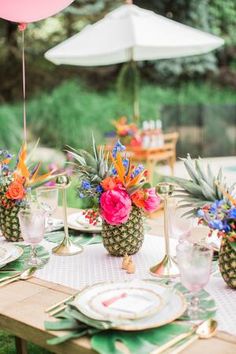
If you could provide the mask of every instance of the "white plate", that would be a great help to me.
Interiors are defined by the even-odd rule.
[[[64,223],[62,219],[56,218],[50,218],[54,224],[50,225],[48,223],[46,218],[46,232],[56,231],[61,229],[64,225]]]
[[[135,286],[133,287],[129,286],[121,287],[117,286],[114,282],[113,289],[106,289],[92,298],[90,304],[91,308],[96,312],[100,314],[111,321],[114,321],[120,319],[133,319],[142,318],[153,314],[160,310],[161,306],[163,302],[160,296],[153,291],[149,289],[140,288]]]
[[[91,301],[97,294],[102,292],[105,290],[113,289],[115,283],[115,287],[137,287],[150,290],[154,292],[161,297],[164,301],[160,310],[153,314],[144,318],[131,320],[132,321],[126,320],[122,323],[117,322],[116,330],[117,329],[129,331],[139,330],[143,330],[162,326],[173,321],[181,316],[186,309],[187,305],[184,296],[179,292],[162,285],[155,281],[147,280],[133,280],[135,281],[110,283],[99,283],[87,288],[80,292],[73,302],[73,303],[82,313],[91,318],[99,320],[107,320],[107,317],[95,311],[91,306]]]
[[[7,247],[7,245],[0,245],[0,264],[4,263],[5,260],[10,257],[13,251],[12,248]]]
[[[75,230],[87,232],[97,233],[101,232],[102,228],[102,226],[100,222],[98,225],[90,225],[88,221],[86,219],[83,214],[83,211],[79,211],[81,212],[74,213],[68,216],[68,227]]]
[[[6,244],[6,247],[4,244],[4,247],[8,248],[11,253],[9,257],[2,262],[0,264],[0,268],[4,267],[7,264],[14,261],[20,257],[23,253],[23,249],[21,247],[14,245],[10,244]]]

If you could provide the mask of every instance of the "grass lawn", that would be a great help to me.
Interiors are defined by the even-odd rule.
[[[3,331],[0,331],[0,354],[16,354],[14,339],[14,337],[8,334]],[[28,353],[31,354],[49,354],[50,352],[37,346],[33,344],[29,343],[28,346]]]

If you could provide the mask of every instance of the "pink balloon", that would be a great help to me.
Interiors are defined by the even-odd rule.
[[[0,18],[2,18],[13,22],[22,23],[28,23],[38,21],[44,19],[53,15],[59,12],[71,4],[75,0],[0,0]]]

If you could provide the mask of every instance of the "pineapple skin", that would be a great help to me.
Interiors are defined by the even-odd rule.
[[[19,224],[18,213],[20,209],[20,207],[18,207],[14,206],[14,207],[8,209],[3,207],[0,207],[0,229],[2,233],[2,234],[6,239],[7,241],[14,242],[22,241],[21,234],[20,226]]]
[[[103,244],[106,249],[110,255],[121,257],[126,255],[132,255],[138,252],[143,244],[144,238],[144,229],[143,214],[141,210],[135,206],[133,206],[128,220],[126,223],[116,226],[111,225],[104,221],[102,227],[102,234]]]
[[[233,289],[236,289],[236,251],[231,247],[230,243],[226,238],[222,239],[221,244],[219,255],[219,268],[222,276],[224,280],[229,287]]]

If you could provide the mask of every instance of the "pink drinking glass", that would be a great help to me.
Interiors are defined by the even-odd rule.
[[[31,245],[31,255],[27,265],[34,266],[39,266],[43,264],[43,261],[37,256],[36,251],[36,245],[40,243],[44,237],[45,229],[45,211],[38,209],[28,209],[24,210],[21,210],[18,214],[21,230],[22,236],[25,241]]]
[[[180,271],[181,281],[185,288],[189,289],[190,295],[190,299],[188,309],[188,314],[190,318],[194,320],[199,318],[203,310],[199,306],[199,297],[198,295],[199,291],[203,289],[209,280],[211,269],[212,260],[213,252],[212,248],[207,245],[203,244],[192,243],[185,241],[177,245],[177,260]]]
[[[182,242],[187,239],[190,235],[191,234],[191,230],[194,224],[194,219],[189,217],[184,217],[183,214],[189,210],[187,209],[180,208],[179,209],[177,200],[174,198],[170,198],[168,202],[169,218],[169,233],[171,238],[175,238],[176,239],[180,242]]]

